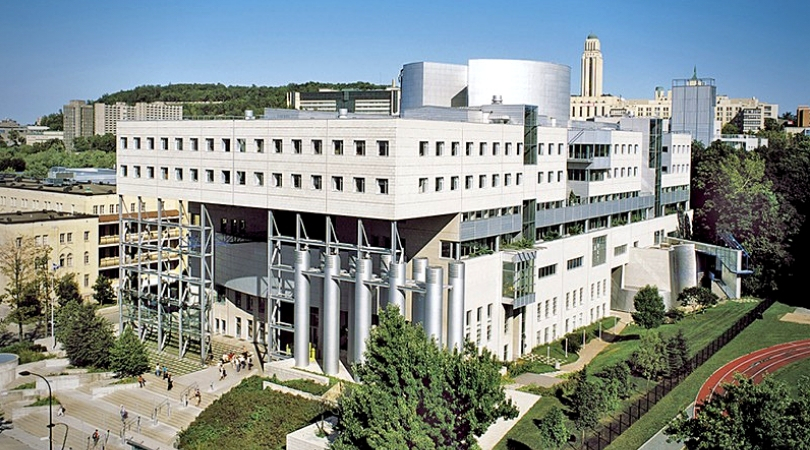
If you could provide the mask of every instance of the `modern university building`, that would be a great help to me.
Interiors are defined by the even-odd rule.
[[[381,308],[396,304],[409,320],[420,323],[440,344],[457,348],[467,339],[509,361],[609,314],[612,308],[627,309],[637,288],[656,283],[669,304],[682,288],[695,285],[702,270],[725,270],[721,264],[696,252],[693,244],[667,246],[689,213],[690,135],[665,132],[666,120],[646,119],[569,123],[570,67],[542,62],[502,60],[471,60],[467,66],[423,62],[405,65],[401,73],[402,105],[400,117],[267,109],[261,119],[130,121],[118,123],[118,193],[178,201],[181,220],[163,220],[161,214],[142,217],[121,203],[121,254],[183,255],[180,266],[122,267],[121,320],[138,326],[143,334],[207,356],[209,338],[220,333],[264,345],[273,356],[294,358],[298,367],[311,365],[311,352],[325,373],[334,374],[362,357],[366,338]],[[139,244],[135,230],[162,232],[168,227],[180,229],[179,245]]]

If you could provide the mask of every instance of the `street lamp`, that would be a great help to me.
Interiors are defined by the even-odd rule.
[[[50,450],[53,450],[53,428],[54,426],[52,418],[52,393],[51,386],[48,380],[43,376],[39,374],[28,371],[22,371],[18,373],[21,376],[27,376],[32,375],[40,378],[44,380],[48,388],[49,394],[49,423],[47,426],[49,430],[49,438]]]

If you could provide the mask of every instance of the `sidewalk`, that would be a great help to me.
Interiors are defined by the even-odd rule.
[[[577,361],[561,366],[559,370],[543,374],[525,373],[515,378],[516,383],[520,385],[534,384],[545,387],[550,387],[565,381],[558,376],[581,370],[584,366],[588,364],[613,341],[615,336],[621,333],[624,328],[633,320],[629,313],[613,311],[611,314],[619,319],[617,325],[608,331],[603,331],[603,339],[594,339],[584,345],[580,351]]]

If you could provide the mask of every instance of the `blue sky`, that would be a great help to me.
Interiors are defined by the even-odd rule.
[[[572,92],[579,90],[579,63],[585,37],[592,32],[600,37],[604,61],[604,92],[631,98],[652,98],[655,85],[670,87],[672,78],[688,78],[696,65],[699,76],[715,78],[719,93],[735,97],[752,97],[779,104],[780,113],[810,102],[810,54],[806,45],[810,2],[791,0],[774,3],[746,0],[731,2],[686,0],[681,2],[637,1],[487,1],[413,0],[398,2],[343,1],[134,1],[31,0],[3,2],[0,36],[4,55],[0,78],[0,118],[11,118],[28,125],[44,114],[55,112],[71,99],[94,100],[102,95],[145,84],[196,83],[221,83],[229,85],[275,85],[310,81],[391,83],[404,63],[419,61],[462,63],[474,58],[528,59],[560,63],[572,66]]]

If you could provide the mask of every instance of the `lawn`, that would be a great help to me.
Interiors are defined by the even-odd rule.
[[[784,383],[787,387],[791,394],[795,396],[798,392],[798,381],[803,376],[810,376],[810,358],[795,362],[779,370],[773,374],[773,378]]]
[[[792,312],[794,308],[777,302],[763,314],[763,320],[757,320],[749,326],[686,379],[668,395],[656,404],[649,412],[618,438],[607,449],[616,450],[638,448],[695,400],[699,388],[714,371],[736,358],[754,351],[784,342],[810,338],[810,325],[778,321],[786,312]]]
[[[660,332],[666,337],[673,336],[681,329],[689,343],[690,354],[694,354],[722,333],[741,317],[757,305],[753,302],[725,302],[694,316],[689,316],[674,324],[663,325],[652,332]],[[507,440],[511,439],[526,444],[528,448],[539,449],[539,434],[534,422],[543,417],[552,406],[560,402],[552,396],[542,397],[507,434],[495,448],[503,450],[507,448]],[[631,324],[624,328],[617,341],[607,347],[593,359],[589,366],[593,373],[609,366],[628,359],[638,347],[641,333],[651,332]],[[633,379],[640,391],[648,385],[643,379]],[[654,383],[649,383],[650,390],[654,387]],[[638,448],[634,447],[615,447],[618,448]]]
[[[190,426],[179,434],[179,448],[198,450],[237,448],[241,450],[276,449],[283,449],[286,444],[286,435],[313,422],[324,411],[320,403],[262,388],[263,379],[257,376],[253,376],[243,381],[204,410]]]

